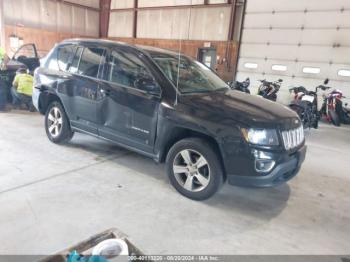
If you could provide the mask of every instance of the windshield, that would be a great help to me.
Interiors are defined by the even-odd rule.
[[[183,56],[181,56],[181,60],[179,62],[179,57],[166,54],[162,54],[156,53],[158,54],[150,54],[163,72],[174,85],[179,87],[178,88],[181,93],[195,93],[216,91],[218,90],[225,89],[225,90],[229,88],[227,84],[208,68],[204,65],[199,62]]]

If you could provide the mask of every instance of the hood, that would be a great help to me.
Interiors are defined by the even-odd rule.
[[[286,128],[291,128],[300,126],[300,121],[296,113],[285,106],[265,99],[259,96],[251,95],[242,92],[232,90],[224,91],[187,95],[181,96],[181,102],[206,112],[210,112],[207,117],[213,117],[215,114],[215,118],[231,119],[249,127],[276,127],[276,125],[282,126]],[[209,119],[207,120],[218,121],[218,119]]]

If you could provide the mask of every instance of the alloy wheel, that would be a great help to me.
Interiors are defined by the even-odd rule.
[[[196,151],[188,149],[185,149],[178,153],[175,158],[173,164],[173,169],[174,175],[178,183],[185,189],[192,192],[198,192],[204,190],[208,185],[210,181],[210,167],[207,161],[203,155]]]
[[[63,124],[63,117],[62,113],[59,108],[55,106],[54,108],[53,106],[48,115],[48,130],[51,136],[54,138],[58,137],[61,133]]]

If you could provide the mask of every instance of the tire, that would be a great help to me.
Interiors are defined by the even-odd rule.
[[[46,112],[45,117],[45,127],[46,133],[50,141],[57,144],[63,144],[69,142],[72,138],[74,134],[71,129],[68,117],[67,116],[61,103],[54,101],[49,106]]]
[[[218,191],[224,182],[224,177],[221,163],[216,152],[210,144],[203,139],[195,138],[187,138],[178,142],[169,150],[166,161],[167,173],[171,183],[179,193],[188,198],[199,201],[208,199]],[[174,173],[177,167],[178,173]]]
[[[340,120],[338,115],[335,110],[329,110],[328,112],[330,120],[331,120],[332,124],[336,126],[340,126]]]

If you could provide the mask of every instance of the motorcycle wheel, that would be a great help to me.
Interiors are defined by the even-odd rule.
[[[335,110],[329,110],[328,113],[330,119],[333,125],[338,126],[340,126],[340,120],[338,115]]]
[[[344,115],[342,121],[343,124],[350,125],[350,117],[348,116],[349,115],[344,112]]]

